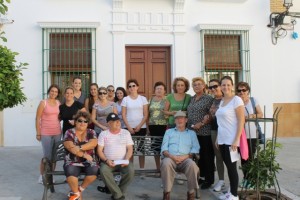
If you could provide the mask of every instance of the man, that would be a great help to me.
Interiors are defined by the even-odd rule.
[[[128,160],[132,157],[133,151],[133,141],[130,133],[126,130],[121,128],[121,123],[118,115],[114,113],[110,113],[107,117],[107,122],[109,126],[109,129],[102,132],[101,133],[98,139],[98,155],[102,161],[100,168],[100,174],[105,184],[108,188],[112,194],[112,200],[121,200],[125,199],[124,194],[128,186],[132,181],[134,177],[134,171],[133,164]],[[115,182],[113,174],[114,171],[119,171],[122,177],[119,185]],[[121,164],[117,163],[121,160]]]
[[[192,159],[193,155],[199,152],[200,146],[196,136],[195,132],[186,128],[187,119],[185,112],[179,111],[174,115],[176,126],[177,127],[167,130],[164,136],[162,145],[161,152],[163,158],[160,170],[161,172],[162,181],[164,188],[163,200],[170,200],[170,192],[172,188],[176,172],[182,172],[186,175],[187,179],[187,188],[188,186],[187,199],[190,200],[195,200],[195,189],[198,188],[199,169],[195,162]]]
[[[110,101],[114,102],[115,94],[114,92],[115,90],[113,85],[108,85],[107,88],[108,94],[107,99]]]

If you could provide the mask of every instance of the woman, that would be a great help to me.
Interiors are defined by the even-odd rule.
[[[118,115],[119,119],[120,117],[121,124],[121,128],[126,128],[124,121],[122,117],[122,107],[121,105],[123,98],[127,96],[126,90],[122,87],[118,87],[116,90],[115,94],[114,101],[116,104]]]
[[[169,116],[168,122],[168,126],[169,128],[173,128],[175,127],[175,123],[174,116],[176,112],[180,110],[182,111],[186,111],[191,99],[191,95],[185,93],[189,90],[190,85],[188,80],[186,78],[182,77],[178,77],[174,79],[173,84],[173,89],[174,93],[168,95],[165,109],[164,113]]]
[[[95,179],[96,181],[99,166],[98,165],[95,158],[95,152],[94,150],[97,145],[97,137],[95,132],[91,129],[87,129],[88,124],[90,121],[90,117],[88,113],[83,111],[79,111],[74,117],[75,128],[69,129],[66,133],[64,139],[64,144],[66,151],[64,167],[65,174],[67,178],[67,181],[70,187],[71,191],[68,196],[69,196],[69,200],[74,200],[81,199],[82,193]],[[80,174],[80,172],[85,172],[86,176],[79,187],[78,181],[78,177]]]
[[[100,87],[98,91],[99,95],[99,101],[97,102],[93,105],[92,114],[92,120],[95,126],[95,128],[94,129],[98,137],[101,132],[101,131],[106,130],[108,129],[108,125],[106,119],[107,115],[112,112],[116,113],[117,115],[117,110],[114,102],[108,101],[107,98],[107,89],[104,87]]]
[[[149,127],[149,131],[151,136],[159,136],[163,137],[165,133],[167,126],[167,119],[165,116],[163,111],[165,107],[166,101],[166,95],[165,97],[166,91],[166,85],[162,82],[156,82],[154,86],[154,90],[155,96],[150,99],[149,108],[149,123],[148,121]],[[160,157],[161,156],[158,155],[154,156],[157,170],[160,170]],[[156,150],[154,151],[160,151],[161,147],[161,143],[162,141],[158,142],[160,143],[156,143],[151,146]]]
[[[99,101],[98,86],[98,84],[96,83],[92,83],[90,86],[90,93],[88,98],[86,98],[84,106],[85,106],[86,112],[87,110],[90,115],[92,114],[93,105]],[[89,128],[94,129],[94,124],[92,123],[90,123],[88,127]]]
[[[81,91],[82,85],[82,81],[81,77],[74,77],[73,79],[72,86],[74,89],[74,99],[75,101],[79,101],[82,104],[84,104],[85,98],[86,98],[84,93]]]
[[[43,153],[44,157],[47,157],[50,161],[51,159],[52,148],[51,144],[52,140],[56,142],[61,139],[61,129],[59,119],[59,110],[60,102],[56,99],[59,97],[60,91],[59,87],[53,83],[49,88],[47,92],[48,98],[41,101],[37,109],[36,118],[36,139],[42,143]],[[38,181],[41,185],[43,183],[42,179],[42,175],[44,172],[44,166],[41,160],[40,167],[40,175]],[[53,166],[53,171],[55,168],[55,163]]]
[[[148,115],[148,103],[146,98],[145,97],[138,94],[138,87],[139,85],[136,79],[129,79],[127,82],[127,86],[129,93],[129,95],[123,98],[123,100],[121,104],[122,108],[122,117],[126,126],[128,130],[132,135],[139,136],[145,136],[146,134],[146,122]],[[145,162],[145,156],[139,156],[139,160],[140,168],[144,168]],[[139,145],[139,147],[143,146],[143,145],[142,141]],[[138,148],[139,151],[142,151],[142,148]],[[131,162],[132,160],[133,162],[133,156],[132,158]]]
[[[246,120],[248,118],[254,118],[258,117],[259,118],[263,117],[263,113],[256,98],[251,97],[253,100],[254,106],[251,101],[250,96],[250,87],[248,83],[244,82],[239,82],[236,87],[237,95],[243,100],[245,107],[244,112]],[[247,160],[241,160],[242,167],[248,164],[249,162],[253,157],[256,151],[257,141],[256,126],[254,122],[246,122],[245,127],[249,151],[249,159]],[[243,170],[244,178],[241,184],[242,187],[248,187],[247,176],[247,171]]]
[[[200,150],[200,159],[198,165],[200,169],[200,176],[204,177],[205,181],[201,184],[201,189],[208,189],[214,182],[214,157],[213,144],[212,144],[210,131],[211,127],[209,122],[204,118],[209,114],[209,110],[213,102],[213,98],[205,93],[206,85],[205,81],[200,77],[196,77],[192,79],[192,86],[195,93],[190,102],[187,109],[188,119],[188,127],[192,129],[196,132],[199,143],[201,147]]]
[[[108,85],[107,88],[108,96],[107,97],[108,101],[109,101],[113,102],[115,99],[115,92],[114,94],[115,89],[113,85]]]
[[[237,194],[238,184],[238,174],[237,170],[236,161],[232,162],[231,159],[231,153],[238,151],[239,141],[240,143],[240,138],[244,125],[245,120],[244,113],[244,106],[243,102],[241,98],[233,94],[233,83],[232,78],[228,76],[224,76],[221,80],[221,89],[223,96],[219,108],[216,113],[217,120],[218,126],[218,138],[217,136],[218,148],[219,148],[224,162],[227,168],[230,184],[230,191],[224,195],[223,195],[218,198],[223,199],[238,200],[239,198]]]
[[[210,122],[211,126],[211,136],[215,157],[216,155],[216,164],[219,180],[215,185],[214,184],[213,190],[219,192],[225,184],[224,181],[224,165],[222,157],[220,151],[216,146],[217,133],[218,129],[217,120],[215,114],[218,109],[223,96],[220,86],[220,81],[216,79],[213,79],[209,81],[209,85],[208,89],[210,94],[214,96],[214,100],[211,107],[209,112],[211,120]]]
[[[60,120],[63,120],[63,138],[65,133],[68,129],[69,129],[74,127],[74,123],[73,116],[80,110],[85,111],[83,104],[78,101],[75,101],[74,98],[74,89],[71,87],[67,87],[64,93],[65,103],[59,106],[60,113],[59,114]]]

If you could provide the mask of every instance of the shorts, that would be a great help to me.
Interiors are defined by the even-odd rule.
[[[61,141],[61,134],[55,135],[43,135],[42,133],[41,138],[41,142],[43,150],[43,156],[49,159],[50,161],[51,159],[51,158],[53,146],[52,140],[54,140],[55,143],[59,141]]]

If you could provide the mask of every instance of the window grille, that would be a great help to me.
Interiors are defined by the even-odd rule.
[[[226,75],[231,76],[235,84],[236,83],[243,80],[250,84],[250,61],[249,38],[249,30],[204,30],[206,29],[200,31],[201,43],[201,72],[206,82],[212,79],[220,79]]]
[[[67,86],[71,86],[74,77],[81,77],[82,81],[82,91],[88,94],[91,81],[96,82],[96,48],[96,28],[44,28],[43,31],[43,97],[46,98],[48,87],[52,84],[56,84],[61,88],[62,93]]]

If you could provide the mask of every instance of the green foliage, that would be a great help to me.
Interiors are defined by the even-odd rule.
[[[4,109],[9,107],[13,107],[26,101],[26,97],[22,91],[21,82],[23,79],[21,78],[22,74],[22,70],[29,64],[25,63],[17,63],[15,57],[19,53],[13,52],[11,50],[4,46],[0,45],[0,111]]]
[[[258,146],[257,149],[256,155],[244,168],[247,172],[247,180],[250,184],[252,186],[256,189],[260,191],[264,191],[269,188],[270,188],[275,185],[276,175],[279,171],[279,170],[283,170],[282,169],[276,159],[277,152],[275,150],[276,148],[280,148],[283,146],[282,145],[278,143],[274,143],[270,140],[269,139],[266,143],[266,148],[264,149],[263,150],[262,146]]]
[[[10,3],[10,0],[7,0],[3,1],[5,0],[0,0],[0,12],[3,16],[8,10],[8,8],[6,4],[6,3]]]

